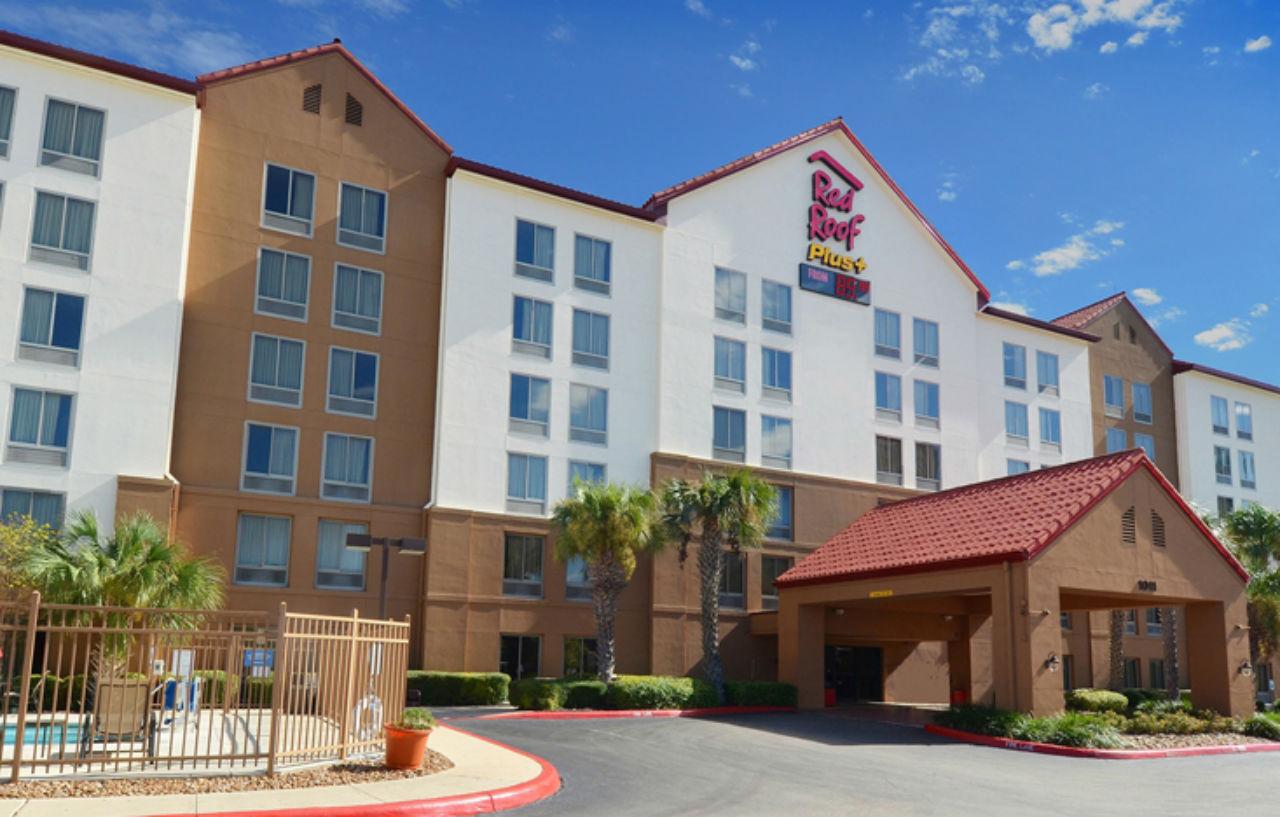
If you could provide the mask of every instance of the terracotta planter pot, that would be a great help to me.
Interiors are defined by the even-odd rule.
[[[414,770],[421,767],[429,735],[432,730],[415,730],[401,729],[389,723],[384,725],[386,749],[385,765],[391,769],[404,770]]]

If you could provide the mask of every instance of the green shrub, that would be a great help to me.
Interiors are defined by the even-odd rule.
[[[1108,719],[1093,715],[1077,712],[1069,712],[1052,719],[1052,731],[1047,742],[1057,745],[1082,748],[1111,749],[1120,748],[1127,745],[1120,732]]]
[[[564,705],[568,709],[603,709],[607,708],[608,685],[598,680],[574,680],[562,682],[566,693]]]
[[[1253,737],[1276,741],[1280,741],[1280,724],[1270,718],[1260,715],[1256,715],[1243,722],[1243,733]]]
[[[714,686],[705,680],[680,677],[650,676],[618,676],[610,687],[609,696],[612,709],[686,709],[712,707],[719,704]]]
[[[768,706],[797,707],[798,689],[793,684],[757,681],[729,681],[724,683],[726,704],[740,706]]]
[[[1177,712],[1185,712],[1190,713],[1191,709],[1190,702],[1182,699],[1176,700],[1161,699],[1157,700],[1149,699],[1141,702],[1135,708],[1136,713],[1165,714]]]
[[[397,728],[408,730],[415,730],[420,731],[433,729],[436,725],[436,721],[429,709],[421,707],[410,707],[403,710],[402,715],[396,723]]]
[[[511,678],[504,673],[447,672],[412,670],[407,673],[406,683],[407,689],[420,691],[423,705],[438,706],[485,705],[499,704],[508,700]]]
[[[1138,706],[1145,702],[1149,701],[1166,700],[1166,696],[1163,690],[1128,688],[1121,691],[1128,701],[1130,710],[1137,710]]]
[[[1124,730],[1131,734],[1198,734],[1207,731],[1208,722],[1182,710],[1160,714],[1139,712],[1129,719]]]
[[[509,693],[510,703],[519,709],[526,710],[553,711],[564,708],[567,695],[565,684],[556,679],[544,678],[525,678],[510,684]]]
[[[937,713],[934,719],[937,724],[949,728],[977,734],[999,737],[1011,737],[1013,732],[1019,728],[1025,717],[1017,712],[979,705],[960,705]]]
[[[227,676],[226,672],[222,670],[197,670],[192,673],[193,678],[201,679],[201,706],[221,706],[226,702],[234,702],[239,700],[240,677],[236,675]]]
[[[264,677],[251,677],[244,679],[241,685],[241,701],[247,705],[258,707],[270,707],[272,703],[274,680],[273,675]]]
[[[1129,706],[1129,700],[1125,695],[1108,690],[1084,688],[1067,691],[1064,696],[1066,709],[1073,711],[1108,712],[1124,713]]]

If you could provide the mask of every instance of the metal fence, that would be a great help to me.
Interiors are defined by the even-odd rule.
[[[278,613],[168,610],[45,605],[36,593],[26,602],[0,602],[0,739],[0,767],[8,765],[13,782],[26,775],[126,774],[165,771],[200,773],[263,771],[381,751],[383,722],[397,719],[403,708],[410,622],[376,620],[291,613],[282,602]]]

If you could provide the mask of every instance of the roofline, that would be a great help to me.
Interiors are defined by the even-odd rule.
[[[659,212],[636,207],[489,165],[453,155],[447,163],[445,171],[446,177],[450,177],[459,169],[576,202],[588,206],[603,209],[617,214],[650,222],[656,222],[661,216]]]
[[[980,308],[979,313],[1029,326],[1034,328],[1059,334],[1092,343],[1097,342],[1102,339],[1098,336],[1023,315],[988,305]]]
[[[1168,494],[1172,496],[1175,502],[1192,521],[1195,526],[1202,532],[1247,584],[1251,581],[1251,576],[1241,563],[1229,551],[1183,498],[1180,493],[1148,458],[1144,456],[1142,463],[1164,488]]]
[[[842,574],[838,576],[822,576],[784,581],[780,578],[774,581],[777,586],[786,588],[846,582],[945,570],[954,570],[993,565],[1005,562],[1026,561],[1029,557],[1026,551],[1013,552],[910,565],[892,568],[885,568],[853,574]]]
[[[1090,309],[1113,299],[1117,299],[1117,304],[1119,298],[1127,298],[1126,290],[1106,296],[1098,300],[1072,310],[1051,320],[1053,322],[1062,320],[1070,316]]]
[[[0,30],[0,45],[6,46],[134,80],[186,94],[196,95],[199,90],[197,82],[112,59],[29,37],[5,30]]]
[[[1172,350],[1140,311],[1127,296],[1127,292],[1123,291],[1119,293],[1115,304],[1091,320],[1090,323],[1123,303],[1127,303],[1172,359],[1174,354]],[[1102,303],[1112,298],[1117,298],[1115,294],[1068,313],[1055,320],[1059,320],[1063,317],[1085,310]]]
[[[447,143],[348,50],[342,44],[340,39],[335,38],[332,42],[200,75],[196,79],[200,91],[212,84],[280,67],[330,53],[337,53],[346,59],[419,129],[448,154],[452,155],[454,149]]]
[[[1199,364],[1175,359],[1173,363],[1174,376],[1188,372],[1194,372],[1230,381],[1261,390],[1280,394],[1280,386],[1270,384],[1243,376],[1223,371]]]
[[[655,193],[645,204],[645,209],[654,209],[665,216],[667,205],[671,200],[833,132],[839,131],[844,135],[898,197],[926,231],[977,289],[980,307],[985,306],[990,299],[990,292],[982,282],[850,130],[840,117],[815,128],[792,140],[784,140],[758,152],[735,160],[707,173]]]

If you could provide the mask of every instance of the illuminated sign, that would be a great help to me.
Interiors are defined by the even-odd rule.
[[[801,263],[799,267],[799,284],[802,289],[815,292],[859,304],[870,305],[870,282],[847,275],[807,264]]]
[[[866,216],[853,212],[855,194],[863,189],[863,183],[828,153],[820,150],[810,155],[807,161],[825,166],[813,170],[811,178],[812,203],[808,209],[807,236],[809,240],[806,262],[799,265],[799,286],[803,289],[863,305],[870,305],[870,281],[842,273],[862,274],[868,265],[862,258],[854,255],[855,242]],[[835,248],[827,245],[831,241],[837,242]]]

